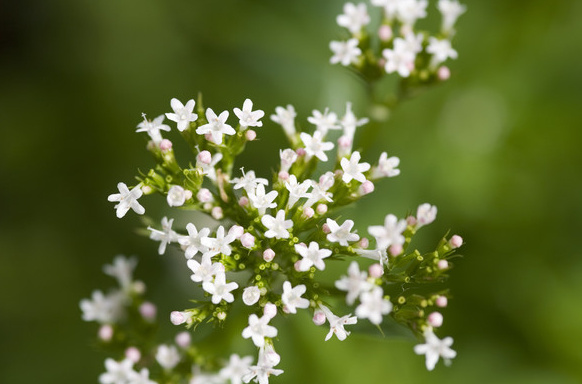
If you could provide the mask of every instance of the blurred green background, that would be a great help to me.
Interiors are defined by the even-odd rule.
[[[118,220],[106,198],[120,181],[131,182],[138,168],[146,169],[152,165],[143,136],[133,133],[143,111],[151,118],[168,111],[171,97],[188,100],[203,91],[206,104],[218,110],[240,107],[247,96],[270,115],[277,105],[294,104],[304,124],[312,109],[344,111],[345,101],[353,100],[358,117],[367,114],[362,84],[342,68],[329,66],[328,41],[342,37],[334,17],[341,12],[341,1],[177,0],[59,0],[49,1],[15,0],[0,3],[0,124],[3,136],[0,161],[0,383],[95,383],[106,356],[92,348],[95,326],[81,321],[78,302],[94,289],[106,289],[114,284],[100,269],[117,254],[140,255],[137,275],[146,282],[163,320],[172,309],[182,308],[188,297],[188,274],[178,257],[156,255],[157,245],[136,235],[137,215]],[[376,193],[363,200],[353,215],[361,233],[391,212],[401,216],[427,201],[439,207],[438,220],[421,234],[430,244],[449,229],[467,240],[449,280],[454,296],[446,310],[443,334],[454,336],[458,356],[449,369],[439,365],[434,372],[425,372],[423,358],[413,354],[414,340],[351,335],[346,342],[323,341],[325,330],[312,326],[306,315],[282,327],[280,349],[285,374],[272,383],[433,382],[462,383],[582,383],[582,260],[579,241],[582,227],[581,176],[582,76],[581,71],[582,1],[549,1],[465,0],[469,11],[460,18],[455,43],[460,58],[451,64],[452,80],[401,106],[364,157],[373,162],[382,150],[401,157],[401,176],[376,184]],[[244,157],[246,167],[266,176],[277,159],[276,148],[286,144],[280,130],[266,119],[253,152]]]

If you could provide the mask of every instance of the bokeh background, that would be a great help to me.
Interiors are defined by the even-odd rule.
[[[92,346],[96,325],[81,322],[78,302],[96,288],[105,289],[114,283],[100,269],[117,254],[140,255],[137,275],[148,283],[150,297],[159,305],[162,319],[171,309],[182,308],[189,295],[183,284],[190,273],[170,255],[158,257],[155,244],[134,233],[140,222],[133,213],[118,221],[107,198],[120,180],[131,182],[138,168],[147,169],[152,165],[143,136],[133,133],[143,111],[152,117],[168,111],[171,97],[187,100],[203,92],[206,104],[218,110],[240,107],[247,96],[270,115],[277,105],[294,104],[304,122],[313,109],[343,111],[346,101],[353,100],[358,116],[366,115],[363,85],[347,71],[329,65],[328,41],[342,37],[334,21],[342,6],[341,1],[177,0],[57,0],[51,1],[11,0],[0,2],[0,207],[0,383],[96,383],[106,357]],[[282,376],[272,383],[417,383],[423,381],[455,383],[582,383],[582,256],[580,251],[582,138],[582,76],[581,72],[582,2],[574,0],[549,1],[465,0],[469,10],[460,20],[454,44],[461,57],[451,65],[452,80],[401,106],[368,148],[367,160],[372,161],[384,150],[401,158],[401,176],[385,181],[351,213],[361,233],[391,212],[401,216],[427,201],[439,207],[438,220],[422,234],[430,245],[449,229],[467,240],[450,279],[454,297],[446,311],[442,334],[453,335],[458,356],[451,367],[425,372],[423,358],[413,354],[414,340],[354,334],[346,341],[323,341],[325,330],[312,326],[307,315],[281,327]],[[267,176],[277,158],[276,148],[285,145],[283,133],[266,119],[253,152],[243,157],[247,167]]]

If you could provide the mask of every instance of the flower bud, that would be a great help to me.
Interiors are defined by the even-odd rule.
[[[314,324],[320,326],[318,325],[322,325],[325,323],[326,319],[325,313],[322,310],[318,309],[314,312],[313,320],[312,318]]]
[[[449,241],[450,246],[454,249],[461,247],[463,245],[463,241],[462,237],[457,235],[453,235]]]
[[[352,140],[347,136],[342,136],[338,138],[338,146],[342,148],[350,148],[352,145]]]
[[[441,260],[439,260],[437,264],[438,269],[443,270],[445,270],[449,268],[449,265],[447,260],[443,259]]]
[[[307,207],[303,209],[303,214],[306,218],[310,218],[314,216],[315,212],[312,207]]]
[[[257,135],[255,131],[250,129],[245,132],[245,136],[248,141],[253,141],[255,140]]]
[[[223,211],[221,207],[217,206],[213,208],[212,207],[211,215],[214,219],[219,220],[221,220],[223,217]]]
[[[363,237],[362,237],[357,244],[357,246],[363,249],[367,249],[369,246],[369,240],[367,238]]]
[[[139,280],[135,281],[134,281],[131,288],[134,292],[138,294],[142,294],[145,293],[146,289],[146,286],[144,282]]]
[[[407,225],[411,226],[415,226],[417,222],[416,218],[413,216],[408,216],[406,219]]]
[[[248,287],[243,290],[242,299],[245,305],[249,306],[253,305],[258,302],[258,301],[260,297],[260,290],[258,287],[254,286],[249,286],[251,287]]]
[[[183,187],[177,185],[173,185],[169,190],[167,194],[167,202],[170,207],[176,206],[180,206],[184,205],[185,201],[189,198],[187,192]],[[191,198],[191,191],[188,191]]]
[[[322,231],[327,234],[331,233],[331,231],[328,225],[326,224],[328,223],[324,223],[322,227]]]
[[[229,229],[228,234],[229,235],[235,235],[233,236],[237,239],[239,239],[243,236],[244,232],[244,228],[242,226],[238,225],[234,225]]]
[[[264,308],[264,316],[265,316],[271,319],[275,317],[277,313],[277,309],[276,305],[271,303],[267,303]]]
[[[197,161],[198,161],[201,163],[208,165],[210,164],[212,160],[212,156],[210,152],[206,150],[204,150],[200,152],[197,157]]]
[[[316,208],[316,212],[320,215],[322,215],[326,213],[328,209],[328,208],[326,204],[319,204]]]
[[[375,263],[371,265],[370,266],[368,270],[370,277],[375,278],[375,279],[380,278],[383,274],[384,273],[383,268],[379,263]]]
[[[290,176],[288,172],[284,171],[280,171],[278,175],[279,179],[280,179],[284,181],[288,180],[289,176]]]
[[[144,185],[141,188],[143,194],[147,195],[153,193],[154,191],[150,186]]]
[[[304,272],[305,270],[302,269],[302,261],[304,260],[300,259],[302,260],[298,260],[294,263],[294,267],[296,271],[300,272]]]
[[[185,323],[190,316],[189,316],[184,312],[176,311],[172,311],[170,315],[170,321],[175,325],[179,325]]]
[[[448,303],[448,300],[446,296],[438,296],[435,301],[435,304],[439,307],[443,308],[447,307]]]
[[[211,191],[206,188],[201,188],[197,194],[196,196],[199,201],[203,203],[211,202],[214,200]]]
[[[141,352],[135,347],[130,347],[125,350],[125,357],[134,363],[138,363],[141,358]]]
[[[385,24],[381,26],[380,27],[378,31],[378,37],[379,37],[381,41],[385,42],[389,41],[392,37],[393,36],[393,32],[390,26]]]
[[[394,244],[389,247],[389,251],[390,255],[395,256],[396,256],[402,253],[403,252],[403,248],[402,245],[398,244]]]
[[[189,332],[185,331],[178,333],[175,337],[175,341],[178,346],[185,349],[189,347],[191,343],[191,336]]]
[[[239,199],[238,204],[243,207],[249,204],[249,199],[245,196],[243,196]]]
[[[363,183],[362,183],[359,189],[360,189],[360,194],[362,195],[366,195],[374,191],[374,185],[371,181],[367,180]]]
[[[306,151],[305,148],[298,148],[296,151],[297,155],[300,156],[304,156],[306,155]]]
[[[105,324],[100,327],[98,332],[98,336],[101,340],[105,342],[109,342],[112,339],[114,331],[112,326],[108,324]]]
[[[445,81],[449,79],[451,74],[449,68],[446,66],[442,66],[438,68],[437,73],[438,80]]]
[[[160,143],[159,145],[160,149],[162,152],[166,152],[170,150],[171,149],[173,144],[172,143],[171,141],[167,139],[163,139]]]
[[[155,320],[155,319],[157,312],[157,308],[153,303],[149,302],[145,302],[139,307],[139,311],[142,317],[146,320],[151,321]]]
[[[249,233],[244,233],[241,237],[240,239],[241,243],[242,246],[249,249],[253,248],[255,244],[255,237]]]
[[[264,261],[269,262],[273,260],[275,256],[275,253],[271,248],[267,249],[263,252],[263,257]]]
[[[443,317],[441,313],[437,312],[432,312],[432,313],[428,315],[427,320],[429,324],[433,327],[437,328],[441,326],[443,322]]]

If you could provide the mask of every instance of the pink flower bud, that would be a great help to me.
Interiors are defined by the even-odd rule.
[[[303,209],[303,214],[306,218],[310,218],[314,216],[315,212],[312,207],[307,207]]]
[[[300,156],[304,156],[306,155],[306,151],[305,148],[298,148],[296,151],[297,155]]]
[[[213,137],[210,133],[207,133],[203,136],[205,136],[205,139],[209,141],[214,143],[213,138]]]
[[[275,317],[277,313],[277,309],[276,305],[271,303],[267,303],[264,308],[264,316],[265,316],[271,319]]]
[[[378,65],[380,68],[384,68],[386,64],[387,60],[383,57],[378,60]]]
[[[234,237],[239,240],[244,233],[244,229],[242,226],[238,225],[234,225],[229,229],[228,234],[229,235],[234,235]]]
[[[395,256],[396,256],[402,253],[403,252],[403,248],[402,245],[398,244],[394,244],[389,247],[389,251],[390,255]]]
[[[245,136],[248,141],[254,141],[256,138],[256,132],[253,130],[250,129],[246,131]]]
[[[192,195],[193,195],[192,191],[188,190],[185,190],[184,193],[185,200],[187,200],[191,199]]]
[[[390,26],[384,24],[379,28],[378,33],[378,37],[379,37],[381,41],[385,42],[389,41],[392,37],[393,36],[393,32]]]
[[[342,148],[350,148],[352,145],[352,141],[349,137],[345,136],[341,136],[338,140],[338,146]]]
[[[462,237],[457,235],[453,235],[450,240],[449,242],[450,246],[454,249],[461,247],[463,245],[463,241]]]
[[[406,219],[407,225],[412,226],[416,225],[417,222],[416,217],[412,216],[408,216]]]
[[[275,256],[275,253],[271,248],[267,249],[263,252],[263,257],[264,261],[269,262],[273,260]]]
[[[314,312],[313,321],[314,324],[319,326],[324,324],[326,320],[326,318],[325,314],[321,309],[320,311],[319,309]]]
[[[125,350],[125,357],[134,363],[138,363],[141,358],[141,352],[135,347],[130,347]]]
[[[98,332],[98,336],[101,340],[105,342],[109,342],[112,339],[114,331],[112,326],[108,324],[105,324],[100,327]]]
[[[370,266],[368,272],[371,277],[376,279],[381,277],[383,274],[384,273],[383,268],[379,263],[375,263],[371,265]]]
[[[363,237],[362,237],[358,243],[357,243],[360,248],[367,249],[369,246],[369,240],[367,238]]]
[[[197,160],[202,163],[208,165],[210,164],[212,160],[212,156],[210,152],[206,150],[204,150],[200,152],[197,157]]]
[[[443,316],[441,313],[437,312],[433,312],[428,315],[427,320],[429,324],[433,327],[437,328],[440,327],[443,323]]]
[[[301,265],[302,265],[302,260],[297,260],[294,264],[294,266],[295,270],[299,272],[303,272]]]
[[[361,184],[360,189],[361,196],[362,195],[366,195],[374,191],[374,185],[371,181],[367,180],[365,182]]]
[[[322,227],[322,231],[327,234],[331,233],[331,231],[328,225],[327,224],[326,222]]]
[[[245,206],[249,204],[249,200],[246,196],[242,196],[239,200],[239,205],[244,207]]]
[[[214,219],[219,220],[221,220],[223,217],[223,211],[221,207],[217,206],[213,208],[212,207],[211,215]]]
[[[290,176],[288,172],[284,171],[280,171],[278,175],[279,179],[284,180],[284,181],[288,180],[289,176]]]
[[[449,79],[451,74],[449,68],[446,66],[442,66],[438,68],[437,75],[439,80],[444,81],[448,80]]]
[[[145,293],[146,289],[146,286],[144,282],[140,280],[138,280],[132,283],[132,289],[135,293],[139,294],[141,294]]]
[[[185,349],[189,347],[191,343],[191,336],[189,332],[185,331],[178,333],[175,337],[175,341],[178,346]]]
[[[447,307],[448,303],[448,300],[446,296],[438,296],[435,301],[436,305],[439,307],[443,308]]]
[[[173,145],[171,141],[167,139],[163,139],[160,143],[159,146],[161,151],[165,152],[169,151],[172,147],[172,145]]]
[[[447,260],[441,259],[443,260],[439,260],[437,264],[438,269],[443,270],[445,270],[449,268],[449,265]]]
[[[187,321],[187,317],[185,316],[184,312],[176,311],[172,311],[170,315],[170,319],[173,325],[179,325],[184,323]]]
[[[211,191],[206,188],[201,188],[196,195],[198,200],[203,203],[210,202],[212,202],[213,201],[213,197]]]
[[[143,318],[149,321],[154,321],[157,313],[157,308],[153,303],[149,302],[144,302],[139,308],[140,313]]]
[[[322,215],[326,213],[328,209],[328,208],[326,204],[319,204],[316,208],[316,212],[320,215]]]
[[[241,237],[240,239],[241,243],[242,246],[249,249],[253,248],[255,244],[255,237],[249,233],[244,233]]]

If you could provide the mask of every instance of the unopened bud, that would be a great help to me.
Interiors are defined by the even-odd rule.
[[[457,235],[453,235],[450,240],[449,242],[450,246],[454,249],[461,247],[463,245],[463,241],[462,237]]]
[[[243,291],[242,298],[245,305],[249,306],[253,305],[258,302],[258,301],[260,297],[260,289],[255,286],[251,286],[246,288]]]
[[[437,73],[438,79],[442,81],[445,81],[449,79],[451,75],[449,68],[446,66],[442,66],[438,68]]]
[[[302,268],[302,260],[297,260],[294,264],[294,266],[295,270],[299,272],[303,272],[304,270]]]
[[[239,200],[238,202],[240,206],[244,206],[243,207],[249,204],[249,200],[246,196],[242,196]]]
[[[138,363],[141,358],[141,352],[135,347],[130,347],[125,350],[125,357],[134,363]]]
[[[289,179],[289,175],[290,176],[288,172],[284,171],[280,171],[278,175],[279,179],[280,179],[285,181]]]
[[[314,312],[313,321],[314,324],[320,326],[318,325],[322,325],[325,323],[326,319],[325,313],[321,310],[320,311],[319,309]]]
[[[316,212],[320,215],[322,215],[326,213],[328,209],[328,208],[326,204],[319,204],[316,208]]]
[[[367,249],[369,246],[369,240],[367,238],[363,237],[362,237],[357,244],[357,246],[363,249]]]
[[[342,148],[350,148],[352,145],[352,141],[349,137],[345,136],[341,136],[338,140],[338,146]]]
[[[101,340],[105,342],[109,342],[112,339],[114,331],[112,326],[108,324],[105,324],[100,327],[98,332],[98,336]]]
[[[389,247],[389,251],[390,255],[395,256],[400,255],[403,251],[403,249],[402,245],[398,244],[394,244]]]
[[[437,312],[433,312],[428,315],[427,320],[429,324],[433,327],[437,328],[440,327],[443,323],[443,316],[441,313]]]
[[[417,222],[416,217],[412,216],[408,216],[406,219],[407,225],[412,226],[416,225]]]
[[[307,207],[303,209],[303,214],[306,218],[310,218],[314,216],[315,212],[312,207]]]
[[[275,317],[277,313],[277,309],[276,305],[271,303],[267,303],[264,308],[264,316],[265,316],[271,319]]]
[[[250,129],[246,131],[245,136],[248,141],[253,141],[255,140],[257,135],[255,131]]]
[[[374,185],[371,181],[367,180],[365,182],[361,184],[360,189],[359,187],[361,195],[366,195],[374,191]]]
[[[157,308],[153,303],[149,302],[144,302],[139,308],[140,313],[143,318],[149,321],[154,321],[157,313]]]
[[[255,237],[249,233],[244,233],[241,237],[240,239],[241,243],[242,246],[249,249],[253,248],[255,244]]]
[[[392,37],[393,36],[393,32],[390,26],[385,24],[379,28],[378,33],[378,37],[379,37],[381,41],[385,42],[389,41]]]
[[[229,228],[228,235],[235,235],[233,236],[237,239],[240,239],[242,235],[243,237],[244,232],[244,228],[241,226],[236,224]]]
[[[223,211],[221,207],[217,206],[213,208],[212,207],[211,215],[214,219],[219,220],[221,220],[223,217]]]
[[[267,262],[269,262],[273,260],[275,256],[275,252],[272,249],[268,248],[270,249],[266,249],[263,253],[263,259]]]
[[[199,201],[203,203],[211,202],[214,200],[211,191],[206,188],[201,188],[197,194],[196,196]]]
[[[188,318],[184,312],[176,311],[172,311],[170,315],[170,319],[173,325],[178,325],[182,324],[186,322]]]
[[[448,303],[448,300],[446,296],[438,296],[435,301],[435,304],[439,307],[443,308],[447,307]]]
[[[208,165],[210,164],[212,160],[212,156],[210,152],[206,150],[204,150],[200,152],[197,157],[197,160],[202,163]]]
[[[296,151],[297,155],[300,156],[304,156],[306,155],[306,151],[305,148],[298,148]]]
[[[184,349],[189,347],[191,343],[191,336],[189,332],[185,331],[178,333],[175,337],[175,341],[178,346]]]
[[[159,146],[161,151],[165,152],[169,151],[172,147],[173,145],[171,141],[167,139],[163,139],[160,143]]]
[[[375,263],[371,265],[370,266],[368,270],[369,274],[371,277],[376,279],[381,277],[383,274],[384,273],[383,268],[379,263]]]
[[[449,268],[449,265],[447,260],[443,259],[438,261],[437,266],[440,270],[445,270]]]
[[[331,231],[327,223],[324,223],[322,227],[322,231],[327,234],[331,233]]]

